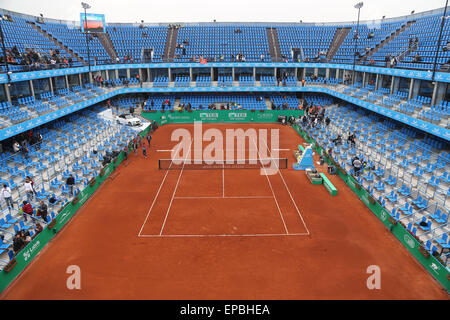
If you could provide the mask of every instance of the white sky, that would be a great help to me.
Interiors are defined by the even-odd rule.
[[[215,19],[219,22],[300,22],[338,22],[355,21],[357,17],[357,10],[353,6],[361,0],[220,0],[83,0],[92,6],[88,12],[105,14],[106,22],[139,22],[143,20],[150,23],[165,22],[210,22]],[[82,0],[0,0],[0,8],[28,14],[37,15],[41,13],[46,17],[65,20],[79,20],[79,14],[82,10],[81,5]],[[444,0],[363,0],[364,5],[361,11],[361,20],[367,20],[380,19],[384,14],[387,18],[408,15],[411,11],[420,12],[440,8],[446,5]]]

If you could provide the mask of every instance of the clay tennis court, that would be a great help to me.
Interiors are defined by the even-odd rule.
[[[148,159],[130,154],[129,158],[98,191],[63,230],[2,295],[2,299],[448,299],[445,291],[408,252],[337,176],[328,176],[338,190],[338,196],[332,197],[322,185],[312,185],[303,172],[290,169],[293,159],[292,152],[303,140],[292,128],[275,124],[253,125],[203,125],[204,129],[216,128],[222,131],[233,128],[280,129],[279,158],[288,158],[287,168],[274,175],[261,175],[261,169],[230,169],[194,170],[187,168],[159,170],[159,159],[167,159],[177,143],[170,141],[171,132],[180,127],[193,132],[193,125],[164,125],[154,133]],[[71,265],[78,265],[81,270],[81,290],[68,290],[66,268]],[[368,275],[365,270],[371,265],[378,265],[381,270],[381,290],[369,290],[366,285]],[[269,150],[272,141],[268,137],[267,144],[257,143],[257,158],[274,157]],[[193,142],[185,159],[192,157],[196,149]],[[325,167],[317,166],[318,171],[325,171]]]

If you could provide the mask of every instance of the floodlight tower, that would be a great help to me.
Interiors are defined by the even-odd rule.
[[[10,76],[9,73],[9,65],[7,59],[6,49],[5,42],[5,38],[2,27],[3,16],[0,16],[0,34],[2,46],[4,62],[6,69],[8,80],[8,85],[9,83]]]
[[[446,0],[446,2],[444,10],[443,15],[441,18],[441,23],[439,36],[437,45],[435,57],[433,65],[432,81],[434,81],[435,77],[437,62],[438,57],[441,46],[442,34],[445,23],[445,21],[447,18],[446,13],[447,15],[447,12],[448,0]]]
[[[358,11],[357,28],[356,33],[354,37],[355,43],[355,47],[353,57],[353,69],[352,80],[352,84],[354,84],[355,80],[355,72],[356,58],[357,46],[359,35],[359,24],[360,14],[360,10],[363,6],[363,2],[358,2],[354,7],[359,10]]]
[[[88,64],[89,74],[91,71],[90,54],[89,41],[87,27],[87,15],[86,10],[91,8],[92,7],[88,4],[84,2],[81,3],[83,10],[84,8],[84,31],[86,35],[86,40],[88,55]]]

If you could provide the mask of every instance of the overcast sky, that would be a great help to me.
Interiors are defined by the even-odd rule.
[[[106,22],[138,22],[142,20],[153,23],[160,22],[209,22],[215,19],[219,22],[300,22],[340,22],[353,21],[357,19],[357,10],[353,7],[359,0],[220,0],[120,0],[84,0],[92,6],[88,12],[105,14]],[[81,0],[0,0],[0,8],[28,14],[37,15],[41,13],[46,17],[67,20],[79,20],[79,14],[81,10]],[[444,0],[364,0],[364,5],[361,11],[361,20],[369,20],[378,19],[385,15],[390,18],[409,14],[414,9],[416,13],[442,7],[446,4]]]

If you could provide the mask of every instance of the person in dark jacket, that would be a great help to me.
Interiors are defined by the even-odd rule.
[[[17,254],[23,247],[25,243],[22,238],[20,234],[21,233],[16,233],[15,237],[13,241],[13,251]]]
[[[66,184],[68,187],[71,195],[73,195],[74,186],[75,184],[75,180],[72,174],[70,174],[66,181]]]
[[[48,215],[47,205],[41,199],[40,204],[38,210],[38,215],[45,221],[43,222],[47,222],[47,213]]]

